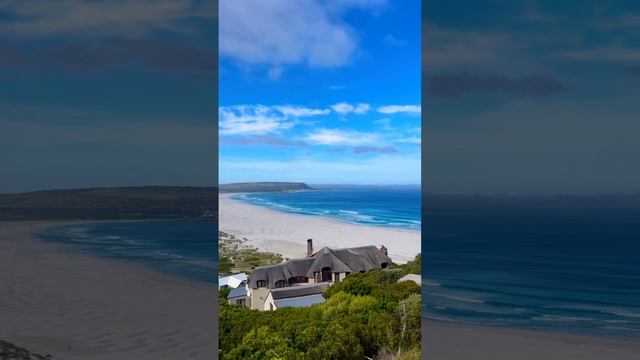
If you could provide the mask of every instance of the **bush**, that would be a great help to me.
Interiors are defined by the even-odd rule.
[[[275,311],[262,312],[224,303],[220,309],[220,360],[257,359],[285,359],[318,360],[335,359],[344,360],[374,358],[380,353],[401,347],[404,359],[409,360],[416,349],[420,350],[420,287],[412,282],[397,283],[397,279],[405,273],[404,268],[397,270],[376,270],[365,273],[351,274],[342,281],[331,286],[324,294],[326,299],[324,303],[305,308],[286,308]],[[407,324],[403,335],[402,324]]]

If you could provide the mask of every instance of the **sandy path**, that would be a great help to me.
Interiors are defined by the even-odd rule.
[[[350,224],[323,217],[292,214],[281,212],[231,199],[232,194],[219,194],[219,222],[220,230],[240,238],[244,237],[250,240],[248,244],[263,250],[279,253],[288,258],[299,258],[305,256],[307,239],[312,237],[315,251],[324,246],[339,248],[373,245],[377,246],[384,245],[388,248],[390,257],[396,262],[403,263],[414,258],[421,250],[420,231],[406,230]]]
[[[423,358],[433,360],[515,360],[635,360],[639,358],[640,350],[640,342],[620,339],[605,339],[583,336],[520,330],[513,330],[489,327],[472,326],[452,324],[429,320],[423,320],[422,324],[423,334]]]
[[[39,222],[0,222],[0,338],[42,354],[52,354],[56,359],[213,359],[217,348],[216,297],[215,287],[167,276],[132,264],[104,260],[91,256],[72,253],[68,248],[43,242],[36,239],[33,233],[55,224]]]

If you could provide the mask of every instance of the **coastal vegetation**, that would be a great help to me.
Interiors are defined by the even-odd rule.
[[[249,272],[259,266],[277,264],[283,261],[282,255],[270,252],[260,252],[257,248],[246,245],[247,241],[245,238],[239,239],[233,235],[219,231],[218,241],[219,255],[219,275],[225,275],[243,272]]]
[[[20,347],[8,342],[0,340],[0,359],[23,360],[43,360],[52,359],[51,355],[41,355],[30,352],[30,351]]]
[[[230,305],[220,296],[220,359],[225,360],[254,359],[276,359],[280,360],[299,359],[313,360],[390,359],[419,359],[421,335],[420,326],[420,286],[412,281],[396,282],[403,276],[420,270],[420,255],[414,261],[385,270],[375,270],[365,273],[351,274],[342,281],[330,287],[324,294],[325,303],[303,308],[286,308],[263,312],[236,305]]]

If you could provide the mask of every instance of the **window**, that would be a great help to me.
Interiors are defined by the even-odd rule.
[[[322,268],[322,282],[332,282],[332,273],[331,268],[327,267],[323,267],[325,268]]]
[[[340,273],[336,272],[335,274],[334,272],[335,283],[336,281],[336,283],[340,281]]]
[[[285,287],[286,284],[284,280],[279,280],[275,282],[275,287],[277,288],[281,288]]]
[[[388,263],[385,262],[381,264],[381,268],[384,269],[388,267]]]
[[[304,276],[296,276],[294,277],[289,278],[289,283],[290,285],[300,283],[308,283],[310,279]]]
[[[258,280],[256,283],[257,287],[260,288],[265,287],[267,286],[267,282],[264,280]]]
[[[236,301],[236,305],[240,305],[244,306],[245,304],[245,299],[237,299]]]
[[[270,311],[273,311],[273,305],[274,304],[270,303]]]

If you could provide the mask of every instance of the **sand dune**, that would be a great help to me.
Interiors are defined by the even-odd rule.
[[[390,257],[396,262],[403,263],[414,258],[421,250],[421,240],[419,231],[349,224],[325,217],[290,214],[273,210],[231,199],[232,194],[219,194],[219,225],[221,231],[240,237],[244,237],[249,240],[249,244],[263,250],[279,253],[288,258],[295,258],[304,257],[306,249],[306,239],[313,238],[315,251],[324,246],[335,248],[352,247],[370,245],[385,245],[388,249]]]
[[[640,350],[640,342],[636,341],[620,339],[608,339],[548,332],[536,331],[515,330],[500,328],[454,324],[429,320],[423,320],[422,324],[423,336],[423,358],[433,360],[465,360],[469,359],[480,360],[587,360],[634,360],[639,358]]]
[[[71,252],[68,248],[43,242],[34,238],[34,232],[55,224],[49,223],[20,223],[0,222],[0,338],[42,354],[51,354],[57,359],[214,359],[217,347],[216,298],[215,287],[195,283],[161,274],[132,264],[110,261]]]

